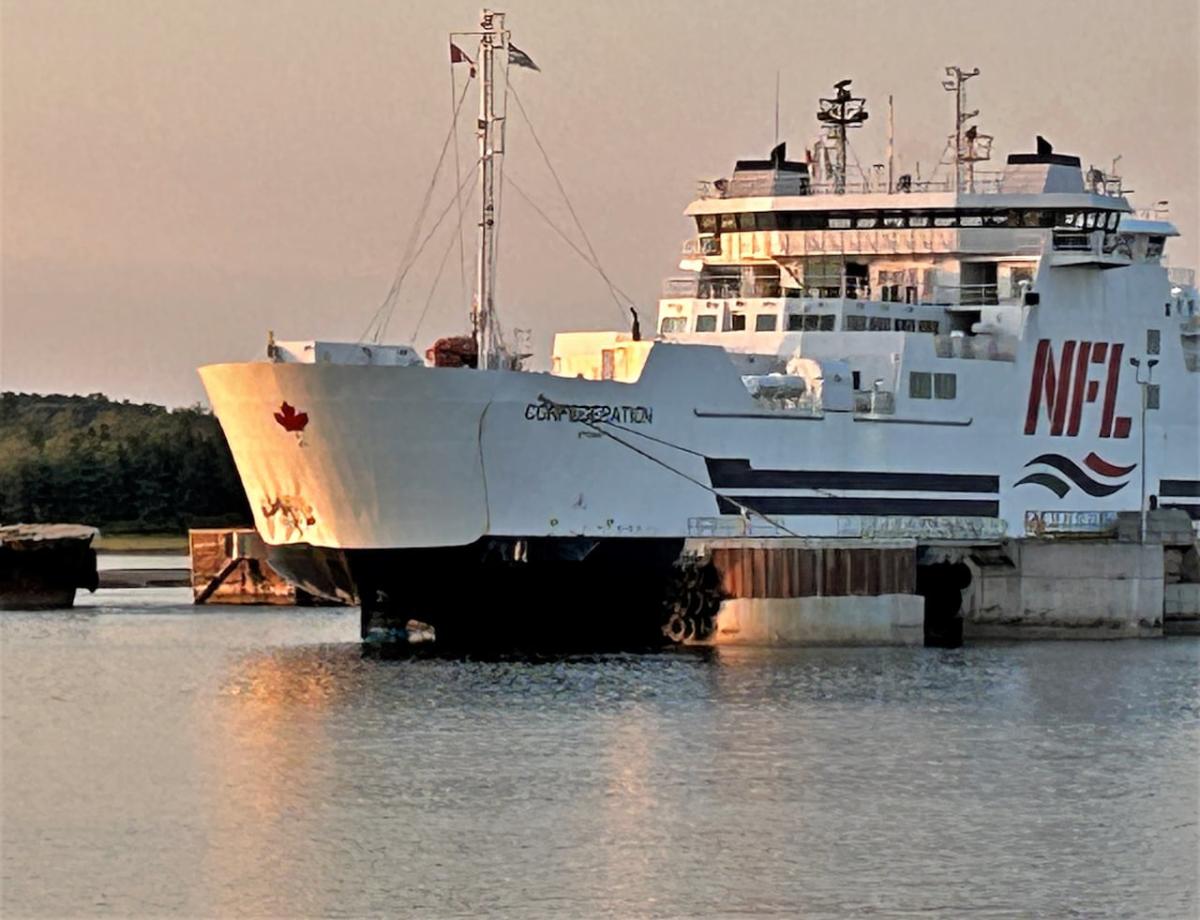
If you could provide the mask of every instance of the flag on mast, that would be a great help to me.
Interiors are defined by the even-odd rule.
[[[540,72],[540,68],[536,64],[529,55],[510,42],[508,46],[509,50],[509,64],[530,69]]]
[[[460,48],[452,41],[450,43],[450,62],[453,64],[464,62],[470,64],[470,77],[474,78],[476,74],[475,65],[474,61]]]

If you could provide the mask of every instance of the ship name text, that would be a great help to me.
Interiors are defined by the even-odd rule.
[[[527,404],[524,414],[527,421],[565,421],[588,424],[607,423],[653,424],[653,408],[645,406],[615,405],[598,404],[594,405],[564,404],[545,402]]]

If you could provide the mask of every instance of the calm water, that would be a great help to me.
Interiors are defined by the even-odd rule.
[[[715,916],[752,915],[977,917],[1048,916],[1192,917],[1197,911],[1200,642],[1193,640],[997,645],[956,650],[807,650],[501,661],[363,658],[354,611],[191,609],[185,588],[98,593],[72,614],[5,614],[0,620],[0,822],[4,916]]]

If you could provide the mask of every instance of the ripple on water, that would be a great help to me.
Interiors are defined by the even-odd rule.
[[[184,595],[155,603],[139,592],[99,592],[71,614],[12,614],[0,620],[4,914],[16,915],[533,916],[795,916],[1194,916],[1196,912],[1200,640],[995,645],[955,650],[893,649],[732,650],[550,658],[426,656],[387,661],[361,653],[353,610],[190,609]]]

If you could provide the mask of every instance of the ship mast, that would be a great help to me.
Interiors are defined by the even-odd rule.
[[[965,123],[978,115],[978,111],[966,112],[966,82],[980,73],[978,67],[966,73],[959,66],[947,66],[944,71],[951,79],[942,81],[944,90],[956,93],[956,110],[954,144],[954,164],[955,168],[954,189],[956,193],[962,190],[963,182],[964,147],[963,142],[964,133],[963,128]],[[971,178],[973,184],[973,161],[970,167],[972,174]]]
[[[869,118],[865,106],[865,98],[853,96],[849,88],[851,80],[847,79],[835,84],[835,96],[831,98],[819,98],[818,121],[826,126],[828,138],[832,142],[837,153],[833,176],[835,194],[844,194],[848,169],[848,129],[860,127]]]
[[[503,28],[504,14],[485,9],[481,13],[481,28],[479,56],[480,92],[480,110],[478,118],[480,211],[477,258],[476,290],[472,305],[472,323],[477,352],[477,366],[483,370],[496,366],[498,353],[498,338],[494,313],[495,262],[495,158],[503,153],[503,143],[496,143],[502,116],[496,116],[494,102],[494,55],[497,48],[506,49],[508,34]]]

